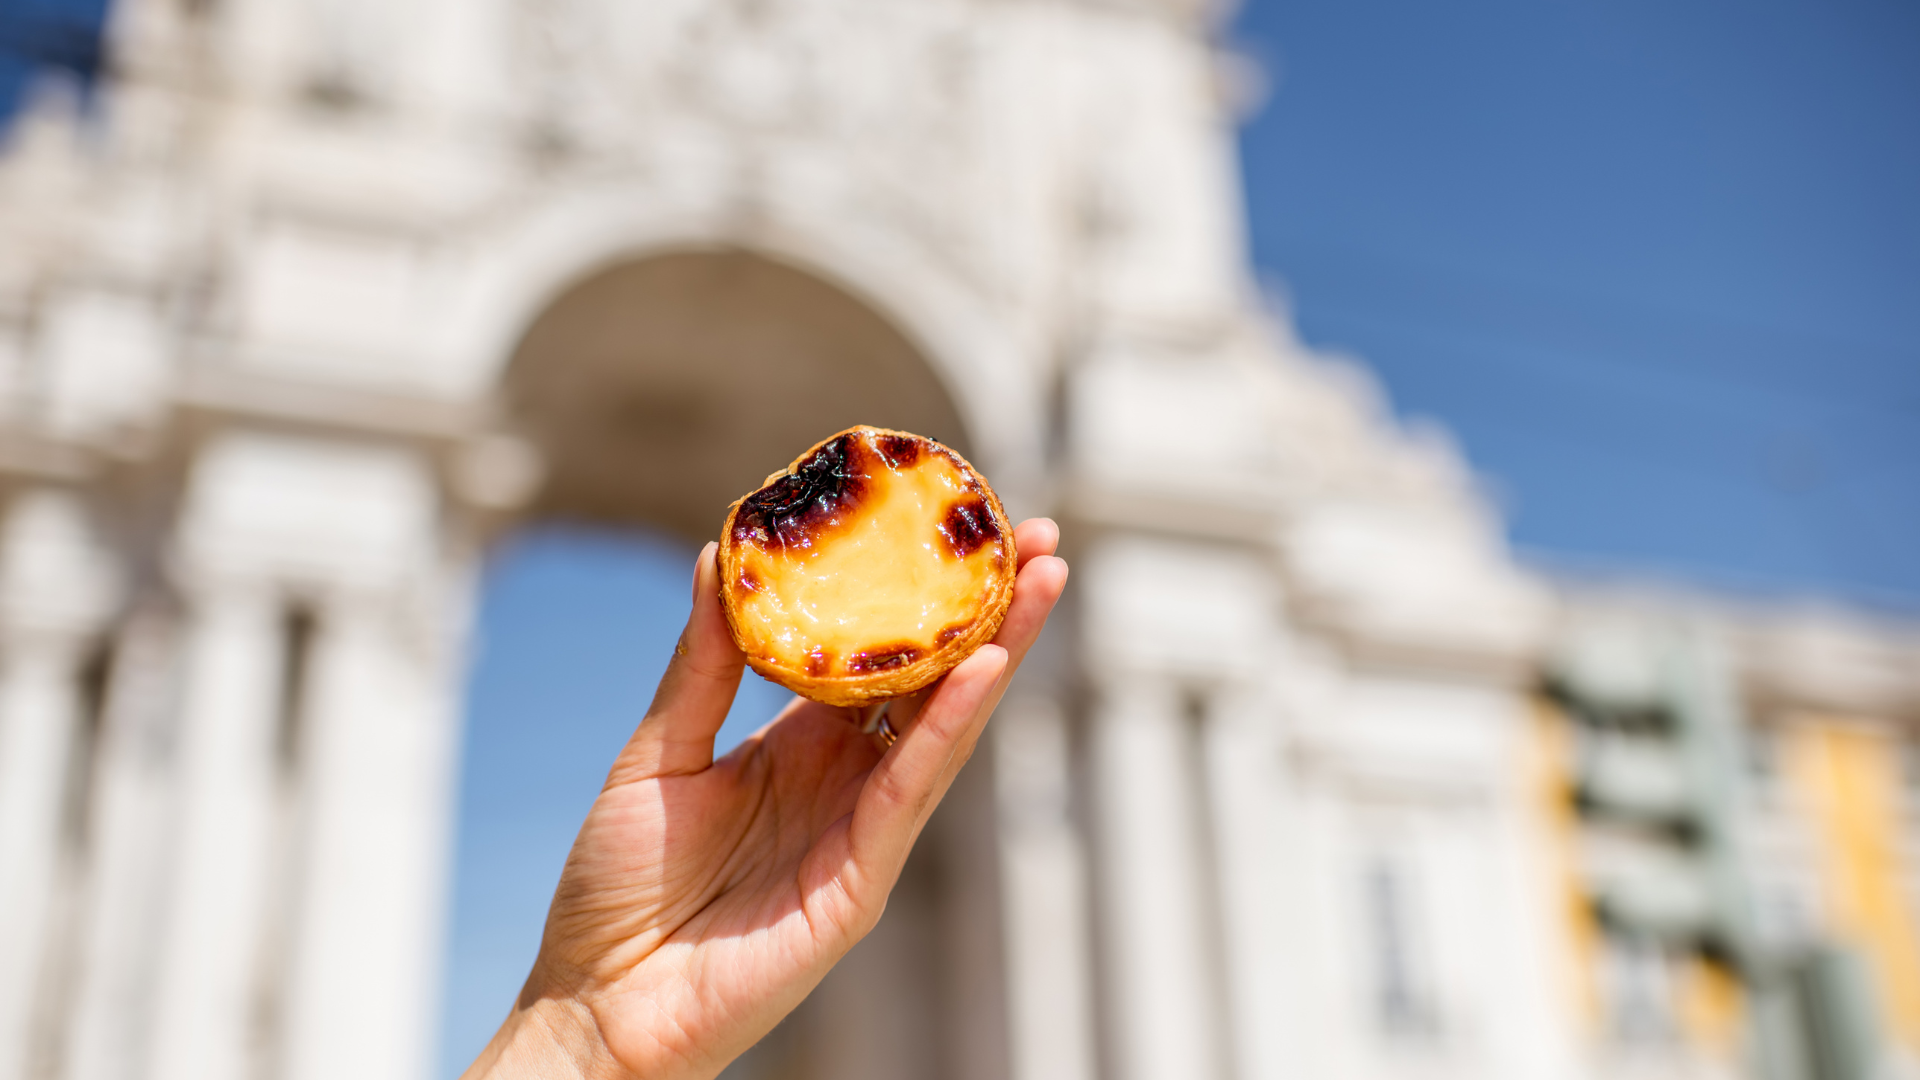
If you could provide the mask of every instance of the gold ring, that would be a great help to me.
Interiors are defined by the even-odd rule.
[[[879,737],[885,748],[891,748],[898,739],[898,734],[892,726],[889,717],[883,713],[875,730],[875,734]]]

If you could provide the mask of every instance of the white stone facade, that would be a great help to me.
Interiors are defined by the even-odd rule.
[[[113,78],[84,120],[53,96],[14,128],[0,180],[0,1080],[420,1079],[429,1073],[465,620],[476,561],[499,530],[541,515],[586,515],[710,533],[726,502],[813,439],[854,421],[911,427],[962,445],[1020,514],[1053,513],[1077,567],[1070,604],[915,860],[882,927],[736,1075],[1127,1080],[1404,1077],[1521,1080],[1637,1074],[1583,1024],[1547,830],[1525,764],[1536,734],[1534,693],[1561,626],[1612,598],[1554,589],[1515,566],[1486,502],[1440,436],[1396,428],[1361,370],[1310,354],[1264,311],[1245,260],[1227,76],[1196,0],[233,0],[122,0],[112,21]],[[1756,701],[1910,723],[1920,710],[1919,647],[1897,630],[1714,610],[1704,617],[1739,637]],[[1666,1054],[1658,1075],[1716,1075],[1725,1060]]]

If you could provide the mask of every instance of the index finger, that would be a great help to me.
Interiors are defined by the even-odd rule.
[[[1024,520],[1014,530],[1017,563],[1015,571],[1025,567],[1030,560],[1038,556],[1049,556],[1055,553],[1060,536],[1058,524],[1046,516]]]

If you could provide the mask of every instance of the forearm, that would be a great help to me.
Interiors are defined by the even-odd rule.
[[[525,1006],[516,1006],[484,1050],[463,1075],[464,1080],[628,1080],[628,1075],[609,1054],[590,1010],[585,1005],[567,998],[543,997]]]

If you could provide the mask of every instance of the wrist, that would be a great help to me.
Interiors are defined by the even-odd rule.
[[[517,1005],[479,1057],[463,1075],[462,1080],[519,1080],[523,1078],[564,1078],[568,1080],[624,1080],[626,1074],[609,1052],[589,1007],[569,997],[540,997],[524,1005]]]

